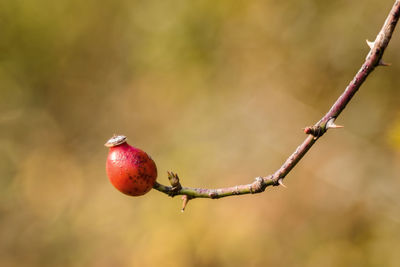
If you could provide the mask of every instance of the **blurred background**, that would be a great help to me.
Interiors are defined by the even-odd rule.
[[[105,162],[108,151],[103,145],[114,133],[127,135],[129,143],[146,151],[157,163],[160,183],[167,184],[166,170],[179,173],[184,186],[214,188],[252,182],[255,177],[273,173],[305,138],[302,128],[319,120],[341,93],[363,62],[368,50],[365,39],[374,40],[394,1],[251,0],[149,1],[0,0],[0,266],[284,266],[400,266],[400,180],[400,77],[400,29],[396,30],[384,57],[392,66],[375,70],[336,123],[346,126],[343,130],[331,131],[318,142],[285,180],[288,188],[268,188],[265,193],[217,200],[193,200],[182,214],[180,197],[172,199],[154,190],[139,198],[125,196],[111,186],[105,172]]]

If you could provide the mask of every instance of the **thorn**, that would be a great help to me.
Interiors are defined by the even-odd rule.
[[[345,127],[341,125],[337,125],[333,123],[334,124],[332,124],[326,128],[336,129],[339,128],[343,128]]]
[[[367,39],[366,41],[368,46],[371,48],[369,49],[373,49],[375,42],[372,42]]]
[[[333,118],[331,119],[327,122],[326,127],[327,129],[331,129],[344,128],[344,126],[338,125],[337,126],[334,122],[334,119]]]
[[[182,206],[181,212],[185,212],[184,211],[189,200],[189,197],[187,195],[183,195],[182,198],[183,201]]]
[[[285,188],[287,188],[287,186],[283,184],[283,182],[282,178],[278,180],[278,183]]]
[[[391,66],[391,63],[386,63],[381,59],[378,64],[378,66]]]

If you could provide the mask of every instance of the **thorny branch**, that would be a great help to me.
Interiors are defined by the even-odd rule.
[[[325,134],[328,129],[339,128],[343,126],[335,125],[335,121],[340,114],[342,112],[368,76],[377,66],[386,66],[390,65],[383,62],[382,56],[390,40],[400,15],[400,0],[396,0],[382,28],[376,38],[374,42],[366,41],[370,49],[363,65],[341,95],[336,101],[328,112],[313,126],[307,127],[303,130],[308,136],[303,142],[275,173],[264,177],[257,177],[254,182],[248,184],[216,189],[190,188],[181,186],[178,175],[168,171],[168,177],[172,186],[166,186],[156,182],[153,188],[172,197],[176,195],[182,195],[183,203],[182,212],[188,201],[194,198],[207,198],[216,199],[229,196],[248,194],[253,194],[263,192],[269,186],[273,186],[284,185],[282,181],[286,176],[303,157],[318,139]]]

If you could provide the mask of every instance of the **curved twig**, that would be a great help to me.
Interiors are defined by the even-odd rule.
[[[331,108],[322,118],[322,119],[313,126],[307,127],[304,131],[308,136],[296,150],[274,174],[264,177],[257,177],[253,183],[224,188],[214,189],[209,189],[182,187],[180,183],[178,175],[171,172],[167,173],[172,186],[166,186],[156,182],[153,188],[170,196],[180,195],[184,195],[184,206],[186,206],[187,200],[195,198],[208,198],[215,199],[230,196],[259,193],[264,191],[266,187],[280,185],[284,186],[282,182],[285,177],[302,158],[319,138],[329,129],[343,127],[335,125],[334,121],[341,113],[368,76],[377,66],[388,66],[382,60],[382,56],[390,40],[400,15],[400,0],[396,0],[382,28],[373,43],[367,40],[370,50],[363,65],[346,88],[340,97],[336,101]]]

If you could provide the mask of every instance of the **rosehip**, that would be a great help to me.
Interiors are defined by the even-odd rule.
[[[138,196],[146,194],[147,192],[151,190],[155,182],[157,175],[157,169],[153,160],[143,151],[137,148],[130,146],[126,141],[126,137],[122,135],[118,135],[111,138],[105,145],[105,146],[110,148],[106,164],[106,171],[109,179],[113,186],[123,193],[132,196]]]

